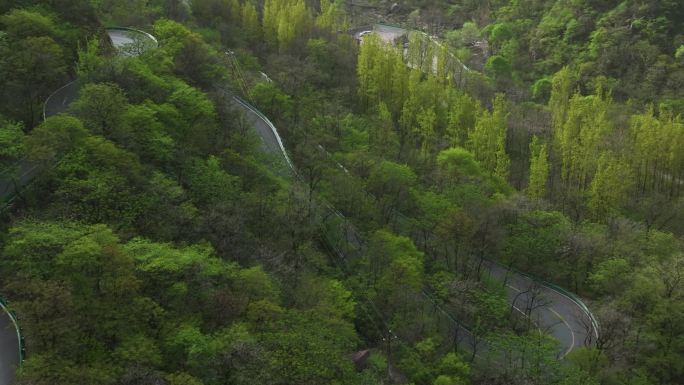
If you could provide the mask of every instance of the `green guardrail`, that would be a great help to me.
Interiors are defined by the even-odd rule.
[[[532,281],[557,293],[569,299],[579,307],[590,319],[595,337],[598,338],[599,326],[598,321],[580,297],[566,289],[565,289],[558,285],[537,277],[531,274],[519,270],[511,266],[508,266],[488,258],[482,258],[483,261],[499,266],[507,271],[527,278]]]
[[[21,366],[26,356],[25,343],[21,327],[19,326],[19,322],[15,312],[10,309],[6,300],[0,297],[0,310],[4,311],[8,316],[14,325],[17,337],[18,353],[19,362],[19,366]]]
[[[519,271],[514,268],[505,266],[495,261],[489,261],[505,268],[515,273],[526,277],[566,297],[576,304],[590,319],[595,336],[598,340],[599,334],[599,325],[598,321],[583,301],[575,294],[557,285],[544,280],[527,273]]]

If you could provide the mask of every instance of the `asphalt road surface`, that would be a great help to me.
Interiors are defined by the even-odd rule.
[[[7,385],[13,383],[16,370],[20,360],[19,342],[16,328],[14,323],[4,307],[0,306],[0,384]]]
[[[558,340],[560,346],[559,357],[563,357],[572,351],[586,345],[585,341],[595,341],[597,334],[597,326],[591,314],[573,299],[559,291],[536,281],[524,275],[510,271],[503,266],[492,262],[485,262],[484,266],[491,276],[504,282],[509,302],[517,311],[530,318],[538,327]]]

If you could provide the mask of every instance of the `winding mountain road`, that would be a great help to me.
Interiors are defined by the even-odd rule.
[[[513,308],[531,318],[535,324],[558,340],[561,348],[558,354],[560,358],[598,336],[598,326],[592,314],[580,300],[571,294],[519,272],[515,272],[493,261],[484,261],[482,265],[484,272],[504,283],[509,301]],[[11,385],[20,359],[20,339],[16,322],[4,307],[0,311],[0,385]],[[276,128],[265,115],[245,101],[236,96],[230,95],[237,107],[243,111],[245,116],[262,139],[265,151],[282,157],[288,167],[296,174],[295,170]],[[0,178],[0,197],[4,200],[16,194],[17,190],[29,183],[37,173],[35,165],[23,161],[19,166],[19,176],[10,180]],[[136,30],[109,29],[108,32],[114,46],[124,55],[131,55],[131,47],[140,47],[140,39],[151,38],[156,46],[156,40],[149,35],[141,32],[134,38],[132,34]],[[69,103],[74,100],[77,94],[75,83],[69,83],[54,94],[46,101],[45,112],[46,118],[57,113],[65,111]],[[463,345],[478,345],[476,339],[447,312],[439,306],[435,305],[442,312],[454,320],[462,331],[460,340]],[[354,244],[361,241],[353,230],[351,235],[346,238],[347,243],[352,236]],[[334,208],[328,207],[338,217],[342,216]],[[425,292],[426,299],[431,300],[430,292]]]
[[[562,289],[519,272],[514,271],[494,261],[484,260],[481,272],[501,281],[504,286],[509,303],[514,310],[529,318],[538,328],[554,337],[559,343],[558,357],[562,358],[572,351],[586,345],[591,345],[598,337],[598,325],[593,315],[579,298]],[[262,139],[267,150],[272,153],[279,152],[285,159],[290,167],[294,169],[275,126],[263,114],[243,100],[235,97],[237,104],[243,111]],[[386,41],[391,41],[409,32],[404,29],[376,24],[373,33],[378,33]],[[479,341],[465,328],[460,338],[463,345],[475,348]],[[458,62],[464,69],[468,70],[462,63]],[[440,311],[447,312],[440,307]]]
[[[503,282],[509,302],[514,310],[531,319],[538,327],[558,340],[560,345],[559,359],[581,346],[593,344],[598,337],[598,324],[595,318],[582,301],[571,293],[548,283],[536,279],[523,273],[513,271],[496,262],[487,260],[481,265],[484,273]],[[378,35],[386,44],[393,44],[399,39],[412,32],[417,32],[425,36],[438,47],[442,47],[441,43],[435,38],[420,31],[411,31],[400,27],[381,24],[375,24],[372,30],[364,30],[354,34],[356,39],[362,40],[363,36],[372,33]],[[471,70],[454,56],[449,54],[460,69],[467,72]],[[476,343],[471,336],[470,343]]]
[[[557,339],[560,345],[559,358],[563,357],[572,351],[586,345],[592,344],[598,337],[598,325],[592,314],[583,302],[572,294],[519,272],[512,271],[502,265],[492,261],[485,261],[484,266],[490,276],[503,282],[509,302],[516,309],[528,317],[542,330]]]
[[[14,383],[15,374],[22,358],[20,330],[16,320],[10,313],[7,307],[0,303],[0,385],[10,385]],[[21,189],[29,184],[40,172],[39,165],[24,158],[16,165],[17,173],[12,178],[5,175],[0,176],[0,203],[9,202]],[[143,47],[156,46],[157,42],[152,36],[144,32],[125,28],[108,28],[107,32],[114,46],[121,55],[132,56]],[[65,111],[70,103],[75,100],[78,94],[78,83],[74,81],[62,87],[49,96],[45,103],[43,119]]]

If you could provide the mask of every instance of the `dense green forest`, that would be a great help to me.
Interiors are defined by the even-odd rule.
[[[508,384],[671,385],[684,383],[684,41],[684,6],[676,0],[532,0],[357,2],[319,0],[0,0],[0,174],[4,180],[20,180],[21,161],[34,163],[41,173],[11,197],[3,197],[0,225],[0,296],[9,300],[23,327],[27,356],[17,374],[17,385],[88,384],[411,384],[422,385]],[[491,260],[581,295],[599,322],[598,337],[575,342],[566,353],[550,332],[538,329],[530,312],[522,316],[510,305],[504,284],[483,272]],[[268,151],[234,94],[255,105],[277,127],[297,172],[290,172],[281,155]],[[159,45],[118,54],[104,28],[127,25],[155,35]],[[53,92],[75,79],[79,96],[60,113],[43,119],[43,103]],[[370,33],[358,41],[354,34],[374,22],[397,24],[413,31],[393,45]],[[465,347],[456,342],[461,325],[481,344]],[[354,353],[370,351],[363,368],[355,366]]]

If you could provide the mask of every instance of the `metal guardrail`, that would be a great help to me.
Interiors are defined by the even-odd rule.
[[[599,337],[599,325],[598,321],[583,301],[575,294],[557,285],[534,276],[528,273],[522,272],[514,268],[505,266],[498,262],[489,260],[488,261],[501,267],[503,267],[517,274],[527,277],[543,286],[548,288],[569,299],[577,305],[589,318],[591,322],[593,331],[597,340]]]
[[[22,330],[17,319],[16,314],[7,307],[7,302],[0,296],[0,310],[4,311],[8,316],[12,322],[14,326],[16,332],[18,344],[18,350],[19,366],[21,366],[24,360],[26,355],[25,346],[25,342],[22,334]]]
[[[234,100],[257,115],[271,130],[277,141],[280,150],[286,161],[288,165],[292,170],[296,172],[293,164],[291,161],[283,144],[283,142],[276,128],[270,120],[266,116],[253,106],[243,99],[236,95],[233,95]]]
[[[141,30],[128,27],[110,26],[112,27],[106,27],[105,30],[115,30],[133,33],[136,34],[143,35],[154,43],[155,47],[153,48],[157,48],[159,44],[157,39],[154,36],[147,32]]]
[[[56,97],[58,94],[66,92],[73,87],[78,88],[77,80],[72,80],[72,81],[64,85],[56,90],[48,96],[43,104],[43,120],[45,120],[49,117],[47,109],[52,99]],[[64,106],[62,111],[66,109],[66,106]]]

